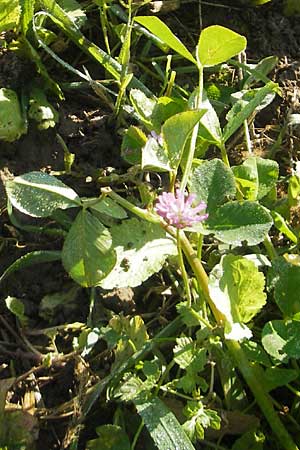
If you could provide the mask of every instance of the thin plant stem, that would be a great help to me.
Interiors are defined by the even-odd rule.
[[[180,231],[178,228],[176,237],[177,241],[178,259],[181,272],[184,284],[185,291],[187,298],[188,306],[191,307],[192,301],[191,291],[190,288],[188,276],[185,268],[183,256],[182,252],[180,234],[179,235]]]
[[[193,129],[190,144],[188,155],[181,182],[180,188],[183,193],[186,188],[188,180],[191,170],[195,152],[197,139],[198,135],[199,125],[199,121]],[[195,110],[199,110],[202,102],[203,90],[203,66],[199,63],[199,90],[197,95],[196,100]]]
[[[203,240],[204,237],[202,233],[199,233],[198,236],[197,254],[197,256],[201,262],[202,256]]]
[[[142,419],[141,422],[136,432],[132,442],[131,449],[129,450],[134,450],[137,443],[139,437],[141,433],[144,426],[144,422]]]

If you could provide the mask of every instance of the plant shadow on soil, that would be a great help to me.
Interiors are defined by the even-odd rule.
[[[0,173],[3,182],[9,177],[36,170],[53,171],[64,171],[64,152],[56,137],[56,131],[60,134],[70,151],[75,154],[75,166],[81,176],[77,178],[71,177],[61,178],[83,196],[94,196],[100,193],[96,183],[86,183],[86,178],[92,176],[95,170],[113,167],[121,171],[127,168],[120,156],[120,139],[110,121],[110,113],[101,109],[99,100],[92,93],[68,94],[59,109],[60,121],[57,130],[39,131],[34,124],[30,124],[29,133],[13,144],[1,144],[0,163]],[[281,1],[275,1],[260,8],[231,9],[227,0],[228,9],[202,5],[203,27],[218,23],[245,35],[248,40],[247,58],[256,61],[265,56],[274,55],[279,57],[280,63],[273,76],[283,89],[283,98],[278,98],[273,106],[259,118],[264,129],[275,122],[283,123],[290,108],[295,112],[300,112],[296,92],[300,99],[300,21],[296,18],[286,18],[280,12]],[[50,324],[39,316],[39,306],[43,296],[61,291],[72,284],[63,269],[60,263],[47,263],[12,274],[1,288],[1,300],[9,296],[20,298],[24,303],[31,329],[45,328]],[[21,230],[12,226],[5,210],[6,202],[4,188],[0,186],[0,231],[2,239],[0,258],[0,274],[4,271],[14,260],[31,250],[48,249],[60,250],[62,243],[60,238],[50,238]],[[46,408],[52,408],[70,400],[77,393],[81,382],[77,363],[73,359],[59,367],[46,369],[41,373],[46,381],[41,381],[41,391]],[[11,376],[11,359],[17,376],[35,367],[33,362],[25,351],[18,352],[20,335],[14,318],[5,307],[2,301],[0,310],[3,320],[0,332],[0,340],[8,342],[11,352],[3,353],[0,348],[0,364],[8,365],[0,374],[3,379]],[[178,30],[179,37],[186,42],[188,29],[189,42],[198,40],[198,6],[191,4],[163,18],[171,28]],[[52,450],[56,448],[68,448],[61,443],[70,429],[70,418],[41,422],[37,450]],[[89,300],[85,291],[79,289],[73,311],[60,309],[50,326],[74,322],[85,322],[89,308]],[[92,422],[96,424],[111,422],[112,411],[110,407],[103,407],[101,420],[96,410]],[[4,84],[15,87],[19,84],[13,71],[14,63],[10,74],[6,68]],[[72,334],[61,342],[61,352],[72,351]],[[23,396],[25,387],[21,383],[15,391],[16,402]],[[34,224],[40,222],[21,216],[25,224]],[[90,425],[85,433],[87,439],[94,436]],[[41,338],[36,340],[35,345],[47,345]],[[107,372],[110,363],[109,359],[103,362]],[[85,449],[85,442],[81,442],[80,448]],[[290,153],[287,147],[285,158]],[[11,334],[9,326],[16,332]],[[234,6],[238,7],[238,2],[234,2]],[[139,442],[137,449],[142,448]]]

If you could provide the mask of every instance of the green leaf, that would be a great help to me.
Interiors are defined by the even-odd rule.
[[[227,28],[217,25],[213,25],[202,30],[197,48],[198,59],[203,67],[208,67],[216,65],[226,61],[246,49],[247,43],[246,38]]]
[[[285,317],[291,318],[296,314],[300,312],[300,298],[299,294],[300,278],[300,267],[291,263],[287,262],[285,258],[281,257],[272,261],[272,266],[269,271],[268,278],[269,276],[270,287],[274,289],[274,297],[277,304]]]
[[[106,424],[96,428],[96,431],[99,437],[95,439],[88,441],[85,450],[130,450],[131,448],[128,436],[122,428],[116,425]]]
[[[270,211],[270,212],[274,222],[274,225],[277,229],[279,231],[283,234],[290,240],[294,243],[296,244],[298,243],[298,239],[297,237],[288,225],[286,221],[277,211],[273,210]]]
[[[253,65],[248,65],[252,69],[252,73],[251,74],[246,80],[243,86],[244,89],[249,86],[250,86],[250,84],[256,81],[264,81],[265,77],[274,69],[278,62],[278,57],[276,56],[270,56],[264,58],[257,64],[256,64],[253,69]]]
[[[146,327],[143,320],[140,316],[137,315],[133,317],[114,316],[109,322],[109,327],[113,330],[119,335],[119,339],[116,348],[114,349],[115,359],[112,367],[120,366],[124,362],[137,351],[141,349],[149,338]]]
[[[266,196],[274,187],[278,179],[279,169],[278,163],[274,160],[264,159],[259,157],[251,156],[244,161],[242,165],[232,167],[233,173],[240,183],[242,192],[247,200],[259,200]],[[251,188],[244,188],[240,180],[245,180],[250,182]]]
[[[294,369],[290,369],[274,367],[268,367],[264,372],[263,383],[264,387],[268,392],[282,386],[284,386],[291,382],[295,380],[299,377],[299,371]]]
[[[159,450],[195,450],[192,444],[174,415],[159,398],[154,398],[146,402],[136,405],[138,413],[142,418],[155,444]]]
[[[173,50],[180,55],[195,64],[197,64],[193,56],[185,46],[173,33],[164,22],[161,21],[158,17],[152,16],[139,16],[135,17],[135,21],[143,26],[160,39],[166,44]]]
[[[80,28],[86,23],[87,19],[86,15],[81,6],[76,0],[57,0],[57,2],[64,11],[69,17],[77,26],[79,28]]]
[[[181,369],[194,369],[195,372],[201,372],[206,364],[207,356],[207,352],[205,348],[200,349],[196,347],[196,342],[191,338],[183,336],[176,339],[176,345],[173,350],[174,354],[174,361],[178,364]]]
[[[177,249],[173,240],[167,236],[164,230],[158,225],[133,218],[125,221],[119,225],[115,225],[110,229],[115,250],[117,255],[117,262],[114,268],[104,280],[99,284],[105,289],[111,289],[117,287],[134,287],[139,285],[153,274],[159,272],[163,265],[167,256],[177,254]]]
[[[168,97],[164,96],[159,98],[158,98],[153,110],[151,117],[151,121],[155,132],[160,133],[161,127],[164,122],[171,117],[176,114],[182,112],[186,109],[186,102],[179,98],[173,98]]]
[[[147,137],[138,127],[134,126],[130,126],[127,130],[123,138],[121,148],[121,155],[124,160],[130,164],[141,164],[141,159],[142,149],[147,141]]]
[[[262,343],[264,348],[272,357],[281,362],[287,362],[289,358],[300,359],[300,343],[299,339],[300,331],[300,322],[294,321],[273,320],[266,323],[262,331]]]
[[[269,94],[278,90],[278,86],[275,82],[270,82],[264,86],[257,91],[252,99],[236,114],[229,115],[230,119],[225,127],[223,131],[223,141],[226,142],[239,128],[243,123],[256,109],[263,101],[265,97]]]
[[[4,30],[5,31],[13,29],[15,30],[20,18],[20,13],[21,13],[19,0],[1,0],[0,11],[0,32],[1,34]]]
[[[184,409],[184,414],[189,420],[183,424],[183,428],[191,440],[194,442],[198,439],[199,440],[204,440],[204,430],[207,428],[211,428],[217,430],[219,430],[221,426],[221,419],[216,411],[204,407],[201,401],[188,401],[186,406]]]
[[[213,160],[206,161],[197,166],[192,173],[189,182],[189,188],[190,192],[195,193],[198,202],[203,201],[207,204],[207,211],[210,215],[215,213],[217,208],[230,198],[235,197],[236,190],[234,177],[231,170],[219,159],[211,159]]]
[[[177,170],[180,163],[185,145],[188,138],[194,127],[199,121],[206,111],[202,110],[200,111],[187,111],[180,113],[176,114],[168,119],[167,119],[162,128],[162,134],[167,147],[169,163],[173,170]]]
[[[64,209],[81,206],[80,199],[74,190],[70,188],[53,176],[40,172],[31,172],[17,177],[12,180],[7,181],[5,186],[8,198],[14,207],[24,213],[34,217],[45,217],[49,216],[57,209]]]
[[[249,432],[244,433],[241,437],[236,440],[231,450],[264,450],[264,447],[265,437],[262,433],[258,433],[254,431],[247,431]]]
[[[241,202],[233,201],[221,206],[214,214],[211,214],[205,224],[207,227],[207,232],[212,232],[215,234],[216,238],[225,243],[233,245],[241,245],[245,240],[249,246],[256,245],[264,240],[273,223],[272,218],[267,210],[257,203],[248,201]]]
[[[25,315],[25,308],[23,302],[17,298],[8,296],[5,300],[6,305],[10,312],[12,313],[20,320],[21,324],[26,325],[26,324],[28,320],[26,316]]]
[[[247,357],[249,361],[251,361],[267,367],[269,367],[272,365],[270,359],[268,355],[262,347],[261,345],[254,341],[250,340],[246,340],[241,343],[241,346]]]
[[[124,219],[128,216],[125,210],[113,200],[109,197],[105,197],[104,199],[99,200],[99,202],[92,204],[88,207],[100,213],[111,217],[115,219]],[[88,201],[91,201],[94,200],[89,198]]]
[[[0,88],[0,140],[8,142],[12,142],[20,138],[21,135],[27,133],[27,126],[22,113],[20,104],[19,99],[15,91],[5,88]]]
[[[61,259],[61,251],[48,251],[36,251],[30,252],[19,258],[10,265],[3,273],[0,278],[0,284],[11,274],[16,271],[24,268],[29,267],[35,264],[38,264],[50,262],[57,261]]]
[[[164,172],[168,171],[172,171],[171,166],[170,168],[168,156],[166,149],[153,137],[149,137],[146,144],[142,150],[142,162],[141,166],[143,170],[152,171]]]
[[[112,244],[112,239],[109,230],[105,228],[99,220],[86,210],[82,210],[77,216],[65,240],[62,252],[62,261],[66,270],[75,281],[84,287],[90,287],[98,285],[103,278],[112,270],[116,262],[116,256]]]
[[[150,98],[144,94],[145,93],[138,89],[130,89],[130,100],[133,106],[141,121],[147,126],[152,127],[151,117],[156,103],[154,99]]]
[[[222,258],[220,263],[212,271],[209,277],[209,289],[210,295],[217,309],[223,314],[226,319],[225,330],[225,338],[230,339],[239,340],[245,337],[250,338],[252,333],[244,324],[249,322],[260,310],[266,302],[266,295],[264,292],[264,286],[265,282],[263,273],[260,273],[254,263],[241,256],[227,255]]]

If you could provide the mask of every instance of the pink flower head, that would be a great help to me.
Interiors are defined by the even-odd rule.
[[[183,228],[192,226],[193,224],[207,219],[208,213],[200,215],[198,214],[205,210],[207,206],[204,202],[201,202],[197,205],[193,207],[192,204],[196,198],[195,194],[186,195],[177,188],[176,194],[164,192],[159,197],[154,209],[156,213],[165,219],[169,224],[181,229]]]

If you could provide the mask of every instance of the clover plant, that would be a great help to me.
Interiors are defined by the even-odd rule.
[[[130,110],[141,125],[129,126],[123,137],[122,156],[133,166],[130,180],[135,183],[141,197],[133,200],[120,195],[109,187],[102,188],[98,198],[83,198],[56,177],[45,173],[31,172],[6,182],[6,189],[12,221],[14,208],[33,217],[56,217],[58,209],[63,220],[66,237],[60,254],[48,252],[44,260],[60,257],[64,268],[72,279],[85,288],[101,287],[105,289],[137,286],[162,269],[168,257],[171,265],[176,260],[183,283],[182,300],[177,306],[178,318],[158,335],[156,340],[167,338],[180,323],[185,325],[185,333],[176,339],[171,363],[165,366],[154,352],[153,359],[142,360],[144,355],[151,353],[155,344],[149,337],[142,319],[113,318],[106,328],[89,330],[96,336],[106,339],[116,356],[111,375],[102,383],[95,385],[91,396],[83,408],[86,414],[104,387],[109,387],[110,396],[116,400],[133,401],[153,440],[159,449],[192,450],[196,441],[203,438],[207,428],[220,429],[221,417],[210,405],[214,376],[210,360],[227,361],[220,374],[225,390],[230,381],[238,378],[233,374],[235,366],[248,386],[282,449],[294,450],[298,448],[273,406],[268,390],[278,386],[277,363],[300,358],[296,337],[299,333],[299,302],[296,294],[299,277],[299,263],[278,255],[268,234],[273,225],[288,237],[293,235],[298,243],[298,232],[288,225],[286,215],[274,216],[277,198],[274,191],[278,178],[278,163],[251,154],[240,166],[231,167],[225,145],[248,118],[270,102],[278,91],[278,85],[268,80],[263,68],[242,67],[248,73],[239,93],[233,96],[223,124],[204,89],[204,70],[231,60],[246,48],[246,39],[233,31],[217,25],[206,28],[201,32],[195,52],[191,53],[163,22],[156,17],[138,15],[134,21],[148,30],[172,50],[197,68],[198,83],[193,92],[180,96],[171,82],[166,93],[158,98],[135,86],[129,88]],[[275,302],[283,318],[268,321],[263,328],[261,345],[251,338],[256,333],[253,320],[267,304],[265,272],[268,272],[268,289],[274,291]],[[174,392],[188,400],[183,412],[185,418],[182,430],[174,416],[156,395],[160,392]],[[150,171],[163,174],[164,188],[155,193],[145,194],[139,174]],[[206,261],[202,246],[207,238],[220,250],[217,258]],[[100,448],[108,430],[100,426],[99,438],[89,443],[87,448]],[[220,158],[205,158],[206,150],[211,144],[218,148]],[[167,384],[168,373],[174,365],[178,370],[175,378]],[[234,408],[237,400],[227,394],[228,408]],[[203,373],[211,370],[211,387],[207,383]],[[122,440],[122,431],[115,426],[116,440]],[[295,373],[287,371],[287,379],[294,380]],[[15,268],[8,268],[2,277],[6,277]],[[252,87],[257,81],[265,83],[260,87]],[[125,436],[124,448],[130,448]],[[67,213],[71,208],[73,220]],[[286,382],[281,378],[279,386]],[[242,395],[247,395],[241,386]]]

